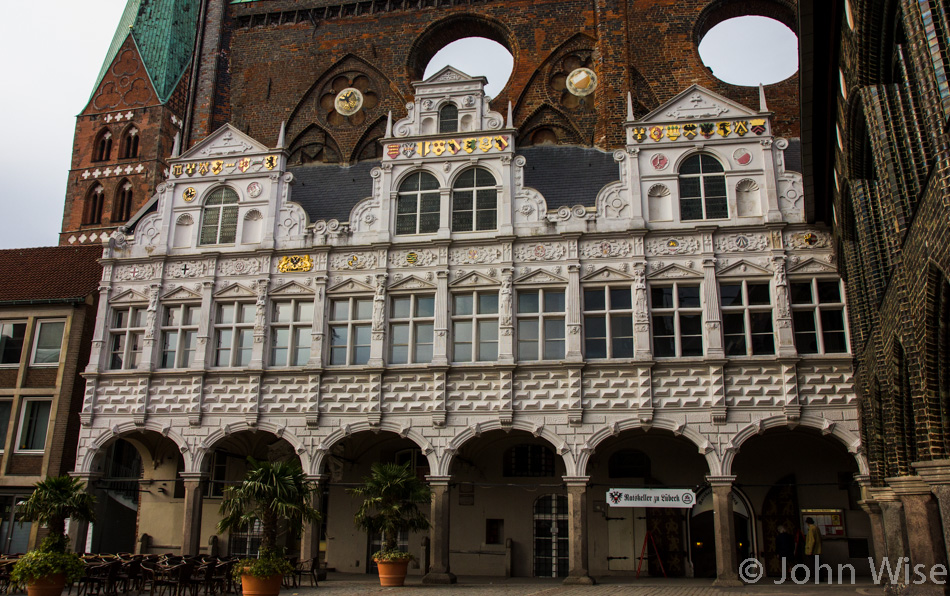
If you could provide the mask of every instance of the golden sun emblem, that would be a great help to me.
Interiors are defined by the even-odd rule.
[[[363,103],[363,98],[361,92],[353,87],[343,89],[336,97],[334,104],[336,111],[343,116],[349,116],[354,114],[359,111]]]
[[[196,189],[193,187],[188,187],[182,192],[182,197],[185,202],[190,202],[194,200],[196,196]]]

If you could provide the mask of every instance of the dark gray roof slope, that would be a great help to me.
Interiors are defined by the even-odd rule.
[[[801,173],[803,172],[802,160],[801,141],[799,138],[789,139],[789,145],[784,154],[785,156],[785,166],[786,170]]]
[[[594,206],[597,194],[605,185],[619,180],[619,165],[614,161],[612,152],[606,152],[590,148],[567,146],[536,146],[521,149],[516,152],[526,158],[526,164],[524,168],[526,186],[536,189],[544,196],[548,209],[553,210],[563,206],[572,206],[577,205]]]
[[[342,222],[349,221],[351,210],[359,201],[372,195],[372,179],[370,175],[372,168],[379,166],[379,161],[367,161],[348,167],[343,167],[332,165],[307,166],[293,167],[288,169],[294,176],[295,180],[291,192],[291,200],[301,205],[312,221],[336,219]]]

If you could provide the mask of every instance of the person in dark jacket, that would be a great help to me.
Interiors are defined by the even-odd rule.
[[[795,542],[793,536],[787,532],[784,526],[780,525],[777,527],[776,546],[776,552],[779,557],[784,576],[790,576],[791,570],[795,563]]]

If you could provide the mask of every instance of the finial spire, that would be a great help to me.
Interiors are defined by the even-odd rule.
[[[631,121],[635,120],[634,115],[632,99],[632,93],[628,91],[627,102],[627,121]]]
[[[279,134],[277,146],[278,149],[284,149],[285,147],[286,125],[286,121],[282,121]]]
[[[766,100],[764,85],[763,86],[760,82],[759,87],[759,104],[760,102],[759,111],[760,113],[769,112]]]
[[[174,137],[173,146],[171,154],[171,157],[174,158],[178,157],[180,153],[180,145],[181,139],[180,132],[176,132]]]
[[[388,113],[387,123],[384,138],[392,138],[392,114],[391,109]]]
[[[509,99],[507,113],[507,119],[506,128],[510,129],[514,129],[513,122],[513,112],[512,103]]]

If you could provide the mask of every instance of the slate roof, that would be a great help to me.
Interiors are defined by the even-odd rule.
[[[95,92],[129,34],[130,30],[157,95],[163,104],[168,100],[188,66],[193,52],[198,20],[200,0],[128,0],[92,92]]]
[[[545,197],[549,209],[577,205],[594,206],[597,194],[607,184],[619,180],[619,166],[614,162],[612,154],[595,149],[569,146],[540,146],[524,148],[516,153],[526,157],[525,184],[539,191]],[[372,194],[371,169],[378,166],[380,162],[370,161],[347,167],[331,165],[301,166],[288,168],[295,178],[291,199],[303,207],[312,221],[336,219],[342,222],[349,221],[351,210],[358,202]]]
[[[102,245],[80,245],[0,250],[0,303],[36,303],[80,300],[97,291],[103,272],[98,260],[102,255]]]
[[[785,164],[786,170],[801,173],[803,172],[802,160],[801,141],[798,137],[793,139],[789,139],[789,145],[785,152]]]

